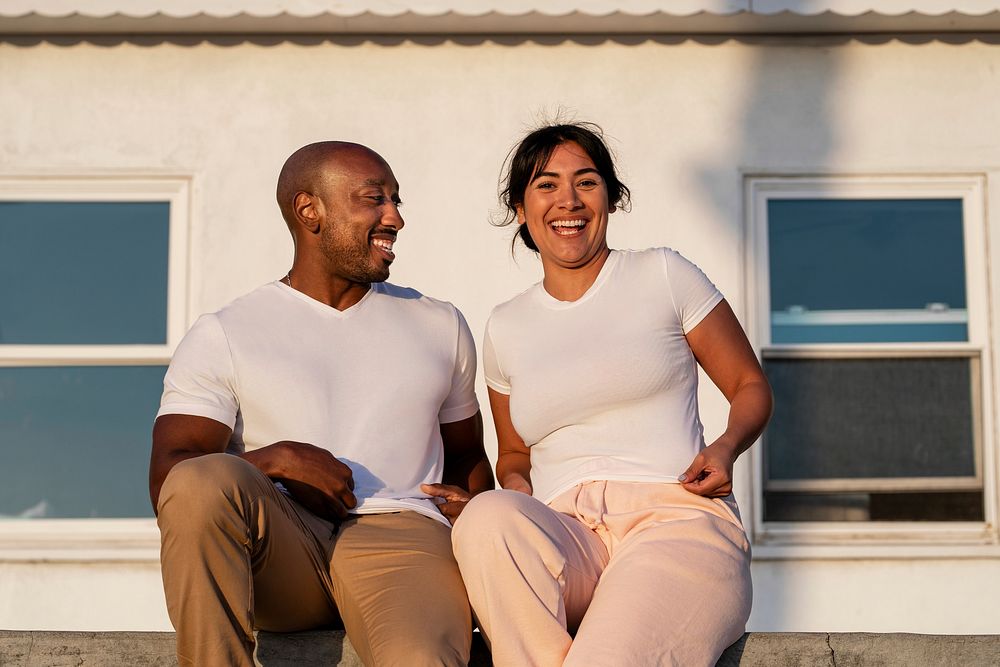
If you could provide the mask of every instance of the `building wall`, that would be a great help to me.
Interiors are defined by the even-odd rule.
[[[288,153],[310,141],[334,138],[366,143],[388,159],[400,183],[407,225],[398,242],[391,280],[456,303],[478,338],[491,308],[540,278],[538,261],[524,252],[510,254],[510,230],[491,227],[500,163],[518,137],[542,119],[556,116],[596,121],[606,129],[634,195],[632,212],[612,215],[610,241],[613,247],[673,246],[702,266],[745,321],[751,301],[746,286],[744,174],[772,172],[897,173],[901,172],[986,173],[989,194],[996,194],[1000,162],[1000,47],[980,39],[722,38],[392,38],[206,39],[196,37],[40,41],[27,38],[0,43],[0,173],[7,175],[171,174],[191,177],[187,322],[263,282],[285,275],[292,245],[272,199],[277,171]],[[839,631],[994,632],[1000,609],[1000,557],[961,551],[914,559],[914,547],[889,545],[874,555],[833,548],[816,557],[772,556],[756,561],[753,630]],[[74,563],[0,562],[0,627],[15,629],[168,629],[155,562]],[[709,382],[702,381],[702,414],[709,440],[725,427],[725,401]],[[737,493],[746,516],[753,515],[750,468],[742,462]],[[998,212],[987,208],[988,236],[998,232]],[[495,456],[495,439],[487,423],[487,449]],[[996,243],[987,250],[995,267]]]

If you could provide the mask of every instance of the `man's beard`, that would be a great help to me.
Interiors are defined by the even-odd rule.
[[[354,237],[349,237],[345,234],[337,235],[332,226],[327,226],[321,233],[321,250],[332,266],[336,266],[339,273],[353,282],[360,283],[373,283],[382,282],[388,279],[390,271],[388,266],[384,262],[373,257],[370,242],[370,234],[361,239]]]

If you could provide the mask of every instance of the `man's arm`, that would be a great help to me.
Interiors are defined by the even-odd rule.
[[[356,507],[356,498],[352,492],[354,485],[350,468],[338,460],[328,451],[310,444],[290,441],[281,441],[241,455],[244,459],[254,465],[271,479],[280,480],[297,501],[318,516],[333,521],[344,518],[350,508]],[[189,415],[172,414],[159,417],[154,424],[152,450],[149,475],[151,500],[156,513],[161,488],[168,474],[174,465],[188,459],[208,454],[224,452],[232,432],[228,426],[208,418]]]
[[[212,419],[204,417],[179,414],[169,414],[158,417],[154,424],[152,438],[152,447],[149,471],[149,481],[150,495],[154,513],[158,513],[158,500],[163,483],[173,466],[185,460],[212,453],[224,452],[232,432],[228,426]]]
[[[472,417],[440,426],[444,450],[444,461],[443,482],[439,484],[423,484],[421,489],[430,495],[444,498],[445,502],[438,506],[440,510],[453,524],[468,501],[477,494],[494,488],[494,479],[483,444],[483,430],[481,413],[477,411]]]

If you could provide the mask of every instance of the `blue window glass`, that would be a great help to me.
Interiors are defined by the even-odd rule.
[[[125,517],[152,517],[147,484],[151,426],[160,397],[165,366],[68,366],[64,367],[0,367],[0,441],[4,460],[0,468],[0,515],[3,519]]]
[[[169,202],[24,202],[0,202],[0,344],[165,344],[166,336]]]
[[[968,341],[962,201],[958,199],[773,199],[768,201],[768,230],[772,344]]]

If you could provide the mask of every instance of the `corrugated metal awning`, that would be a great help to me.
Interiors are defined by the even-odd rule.
[[[823,33],[1000,32],[1000,0],[712,0],[393,0],[3,0],[0,4],[0,34],[151,34],[166,33],[235,34],[582,34],[593,33],[672,34]]]

